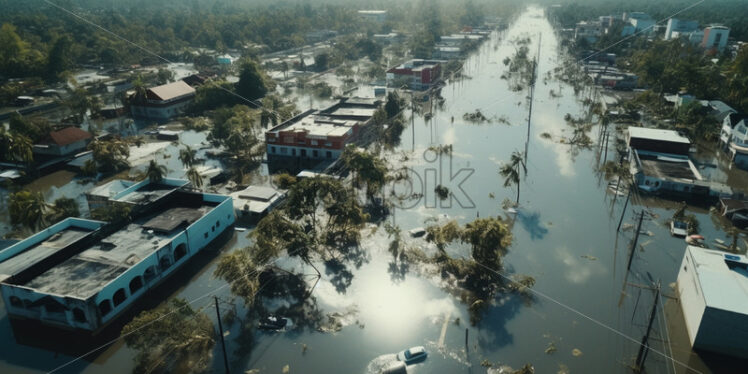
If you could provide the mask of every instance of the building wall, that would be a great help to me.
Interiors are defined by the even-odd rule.
[[[680,267],[677,279],[677,288],[680,299],[680,303],[683,313],[690,342],[693,347],[706,306],[703,294],[695,274],[696,267],[687,248]]]
[[[702,40],[701,47],[708,49],[712,49],[723,50],[727,44],[728,39],[729,35],[729,29],[726,28],[708,27],[704,29],[704,35]]]
[[[704,312],[695,342],[692,347],[738,357],[748,358],[748,346],[745,344],[748,339],[748,315],[707,307]]]
[[[160,121],[168,120],[183,113],[187,107],[194,101],[191,99],[187,100],[182,100],[174,102],[168,105],[160,106],[131,105],[131,112],[134,117],[152,119]]]
[[[319,148],[309,147],[278,144],[268,144],[266,152],[267,152],[268,156],[293,157],[303,157],[313,159],[338,159],[342,153],[342,147],[337,149],[329,148]]]

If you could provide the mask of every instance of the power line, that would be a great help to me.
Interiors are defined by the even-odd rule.
[[[575,308],[564,303],[544,293],[533,288],[527,287],[526,289],[534,294],[552,302],[571,312],[580,316],[599,326],[616,334],[638,345],[643,346],[640,342],[628,335],[580,311]],[[702,372],[693,368],[682,362],[677,360],[663,352],[659,350],[649,347],[650,350],[665,358],[674,362],[697,373],[703,374]],[[519,286],[523,286],[520,283],[510,277],[505,275],[500,272],[477,261],[474,262],[476,264],[514,284]]]

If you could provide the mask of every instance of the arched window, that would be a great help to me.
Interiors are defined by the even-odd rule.
[[[161,257],[159,261],[159,265],[162,271],[168,269],[172,264],[171,260],[169,256],[163,256],[165,257]]]
[[[111,304],[109,300],[104,300],[98,304],[100,313],[102,317],[108,314],[112,309]]]
[[[73,314],[73,319],[77,322],[82,323],[86,323],[87,319],[85,314],[83,310],[79,308],[73,308],[72,312]]]
[[[184,244],[179,244],[174,251],[174,254],[175,262],[178,261],[185,256],[187,252],[186,247],[187,246],[183,243]]]
[[[124,289],[120,287],[114,294],[112,299],[115,307],[119,305],[126,300],[127,297]]]
[[[151,266],[147,268],[143,274],[143,278],[145,281],[145,283],[148,283],[156,277],[157,273],[155,266]]]
[[[142,278],[139,276],[137,276],[131,280],[129,284],[130,295],[131,294],[133,294],[142,288],[143,284]]]

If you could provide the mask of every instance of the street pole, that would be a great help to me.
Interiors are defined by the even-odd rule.
[[[648,340],[653,324],[656,314],[660,290],[660,285],[658,281],[655,291],[655,296],[646,332],[642,340],[638,354],[636,360],[636,368],[638,372],[642,371],[647,354],[649,350]]]
[[[630,186],[629,189],[627,196],[619,222],[617,229],[617,232],[620,231],[620,230],[627,206],[631,195],[633,186]]]
[[[640,214],[640,215],[635,236],[633,241],[629,258],[627,268],[627,270],[630,270],[631,265],[638,241],[639,236],[642,223],[644,215],[644,211],[643,210]]]
[[[224,363],[225,367],[225,373],[228,374],[230,373],[229,364],[227,356],[226,347],[224,338],[221,318],[220,311],[218,303],[218,299],[217,296],[214,296],[217,318],[219,330],[219,334],[221,342],[223,354]]]

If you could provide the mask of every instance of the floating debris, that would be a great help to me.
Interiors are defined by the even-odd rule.
[[[629,223],[626,223],[622,225],[622,229],[623,231],[627,231],[632,229],[634,225]]]
[[[290,367],[288,364],[283,367],[282,372],[284,374],[288,374],[290,371]]]
[[[580,257],[587,259],[591,261],[596,261],[597,259],[597,257],[589,255],[583,255]]]
[[[307,352],[308,348],[307,344],[303,343],[305,344],[302,344],[302,354],[305,354]]]
[[[575,357],[578,357],[583,355],[582,351],[576,348],[575,347],[572,351],[572,355]]]
[[[569,374],[570,372],[568,367],[564,364],[559,363],[559,369],[557,372],[557,374]]]
[[[487,122],[488,118],[483,115],[481,111],[477,108],[474,113],[466,113],[463,115],[463,119],[470,122],[476,123],[480,123]]]
[[[546,355],[547,354],[551,354],[557,351],[557,349],[554,343],[552,342],[550,342],[548,346],[545,350]]]

